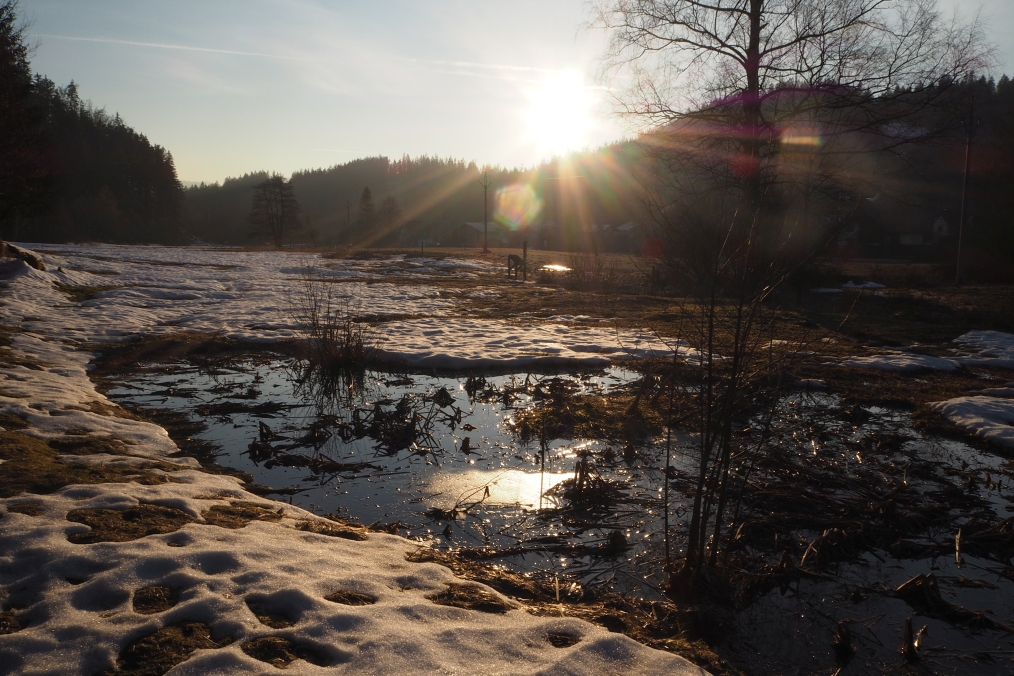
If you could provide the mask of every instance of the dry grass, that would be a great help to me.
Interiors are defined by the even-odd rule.
[[[439,605],[456,607],[488,613],[503,614],[516,608],[514,604],[489,591],[485,587],[475,584],[446,583],[447,589],[441,592],[427,597],[431,601]]]
[[[7,512],[18,513],[30,516],[40,516],[44,511],[43,504],[38,501],[20,501],[22,502],[10,503],[7,506]]]
[[[566,596],[557,602],[554,585],[551,581],[541,580],[467,558],[468,551],[446,552],[429,549],[420,549],[405,557],[412,562],[435,562],[450,568],[456,576],[483,584],[510,598],[520,601],[519,607],[536,616],[551,617],[575,617],[625,635],[645,645],[677,654],[700,666],[716,676],[732,676],[739,673],[699,638],[701,618],[699,613],[685,613],[671,603],[652,602],[610,594],[597,597],[588,590],[577,600]]]
[[[163,612],[175,606],[178,602],[178,592],[174,589],[164,586],[147,586],[133,591],[132,606],[134,612],[145,615]]]
[[[241,529],[253,520],[276,522],[281,520],[284,508],[270,509],[260,504],[242,501],[233,501],[229,506],[217,505],[202,512],[202,516],[208,524],[230,529]]]
[[[240,647],[246,654],[260,661],[265,662],[279,669],[283,669],[296,660],[301,659],[320,667],[329,666],[330,662],[326,657],[311,647],[294,642],[287,638],[276,636],[269,636],[255,639],[245,643]]]
[[[377,599],[371,595],[354,591],[346,588],[340,588],[324,597],[326,600],[344,605],[355,606],[362,606],[375,604]]]
[[[131,481],[143,484],[158,484],[167,482],[165,473],[180,469],[175,465],[158,461],[147,461],[138,466],[128,467],[69,463],[58,459],[58,455],[105,453],[122,454],[122,441],[107,437],[43,441],[19,432],[0,432],[0,459],[4,460],[0,474],[0,497],[9,497],[22,493],[48,494],[72,484],[90,484]],[[12,429],[7,421],[0,419],[0,426]]]
[[[333,521],[302,520],[298,522],[295,527],[299,530],[332,537],[337,537],[352,540],[363,541],[368,539],[367,529]]]
[[[70,534],[67,539],[76,544],[90,544],[100,542],[123,542],[135,540],[150,535],[171,533],[194,521],[193,517],[179,509],[150,503],[141,503],[136,507],[123,510],[105,509],[77,509],[68,513],[67,520],[87,525],[92,529],[86,532]]]
[[[182,623],[165,626],[150,634],[137,639],[124,648],[120,655],[117,668],[104,671],[95,676],[129,675],[134,676],[161,676],[188,659],[196,650],[220,648],[231,643],[231,638],[213,639],[211,627],[201,622],[182,622]]]

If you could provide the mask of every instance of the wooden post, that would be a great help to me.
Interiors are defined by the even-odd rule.
[[[528,245],[526,239],[523,243],[523,281],[527,281],[527,253]]]
[[[488,188],[490,184],[487,172],[484,172],[482,181],[480,181],[480,185],[483,187],[484,195],[484,210],[483,253],[488,253],[488,200],[487,196]]]

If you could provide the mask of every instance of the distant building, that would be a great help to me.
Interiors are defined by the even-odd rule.
[[[508,245],[508,238],[506,229],[491,220],[484,235],[484,224],[480,222],[467,222],[452,229],[449,239],[446,244],[454,246],[467,247],[479,247],[483,246],[485,236],[488,236],[488,244],[492,247],[500,247]]]

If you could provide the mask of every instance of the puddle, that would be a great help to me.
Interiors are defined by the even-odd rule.
[[[249,472],[256,482],[289,494],[284,499],[320,514],[334,514],[366,524],[399,524],[399,533],[439,548],[482,547],[500,550],[489,560],[535,575],[558,576],[641,597],[661,599],[663,550],[662,517],[664,445],[650,438],[636,449],[601,439],[519,439],[511,429],[519,414],[563,381],[574,393],[600,395],[618,391],[626,395],[637,374],[621,369],[557,375],[518,374],[481,378],[368,373],[353,398],[312,398],[283,359],[251,359],[213,365],[184,363],[152,365],[129,375],[108,396],[143,408],[185,411],[207,426],[198,436],[220,448],[219,463]],[[982,612],[999,624],[1014,625],[1014,568],[988,553],[969,551],[958,565],[953,552],[955,533],[984,519],[995,524],[1014,513],[1011,470],[1002,459],[953,440],[924,437],[913,429],[907,413],[872,407],[844,409],[833,394],[796,393],[781,400],[765,452],[750,478],[760,491],[742,505],[752,524],[739,551],[757,567],[786,553],[799,566],[809,543],[827,535],[823,527],[763,522],[786,505],[805,515],[798,500],[842,507],[841,531],[860,534],[856,551],[806,563],[817,575],[761,592],[721,626],[717,649],[734,664],[754,674],[835,673],[832,638],[840,620],[847,622],[858,654],[844,673],[882,673],[902,670],[901,648],[905,619],[913,617],[914,632],[926,625],[920,652],[926,673],[1014,674],[1014,640],[1003,630],[971,628],[921,615],[892,591],[918,573],[934,573],[944,601]],[[674,452],[671,509],[674,544],[685,536],[686,490],[694,469],[687,445]],[[579,505],[567,491],[576,475],[587,470],[602,487],[597,502]]]
[[[477,382],[464,377],[387,374],[368,374],[357,396],[341,403],[307,397],[287,362],[250,360],[211,368],[189,364],[153,365],[131,375],[130,380],[107,392],[110,398],[149,409],[184,410],[207,425],[196,437],[220,448],[218,463],[251,473],[255,482],[282,491],[292,503],[320,514],[333,514],[366,524],[400,523],[399,534],[442,548],[477,546],[511,549],[512,562],[529,571],[572,571],[590,583],[623,562],[629,565],[652,552],[651,544],[658,540],[661,473],[653,448],[625,460],[622,445],[599,440],[547,439],[521,443],[509,427],[518,413],[533,404],[533,394],[555,377],[565,378],[575,394],[605,394],[630,383],[637,375],[622,368],[564,376],[518,374],[489,377]],[[573,477],[581,457],[594,458],[593,468],[618,486],[619,503],[602,510],[566,510],[560,484]],[[617,530],[634,546],[619,558],[608,537]],[[399,443],[397,426],[408,424],[418,428],[411,442]],[[634,576],[620,587],[645,591],[645,583]]]

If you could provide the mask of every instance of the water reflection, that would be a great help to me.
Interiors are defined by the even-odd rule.
[[[468,377],[367,373],[352,386],[316,387],[278,358],[227,363],[158,365],[135,375],[109,395],[146,407],[191,411],[208,425],[199,436],[221,448],[221,463],[252,473],[255,482],[290,492],[292,502],[322,514],[333,513],[365,523],[398,523],[401,534],[444,548],[470,547],[475,555],[530,572],[590,584],[600,582],[619,592],[657,598],[664,583],[662,535],[663,446],[650,436],[640,445],[602,438],[554,438],[579,428],[580,420],[562,424],[575,396],[635,395],[636,374],[619,369],[577,374],[522,374]],[[1014,613],[1011,567],[968,548],[959,569],[953,555],[954,532],[963,525],[969,548],[972,520],[1014,511],[1006,486],[1011,472],[1002,460],[958,442],[925,436],[913,429],[909,413],[843,404],[833,394],[803,392],[784,397],[775,414],[768,446],[741,473],[750,487],[742,503],[744,525],[737,533],[731,557],[755,566],[784,558],[820,574],[782,587],[758,585],[738,599],[745,607],[732,623],[723,653],[750,665],[763,645],[764,673],[816,672],[832,661],[830,639],[839,619],[855,620],[852,634],[867,668],[896,659],[900,627],[913,610],[889,591],[915,574],[935,571],[946,599],[976,609],[995,609],[998,619]],[[681,543],[683,508],[693,471],[693,438],[680,436],[671,476],[673,543]],[[931,618],[931,636],[954,653],[933,653],[940,665],[968,650],[984,637]],[[532,416],[534,406],[544,406],[542,418]]]

